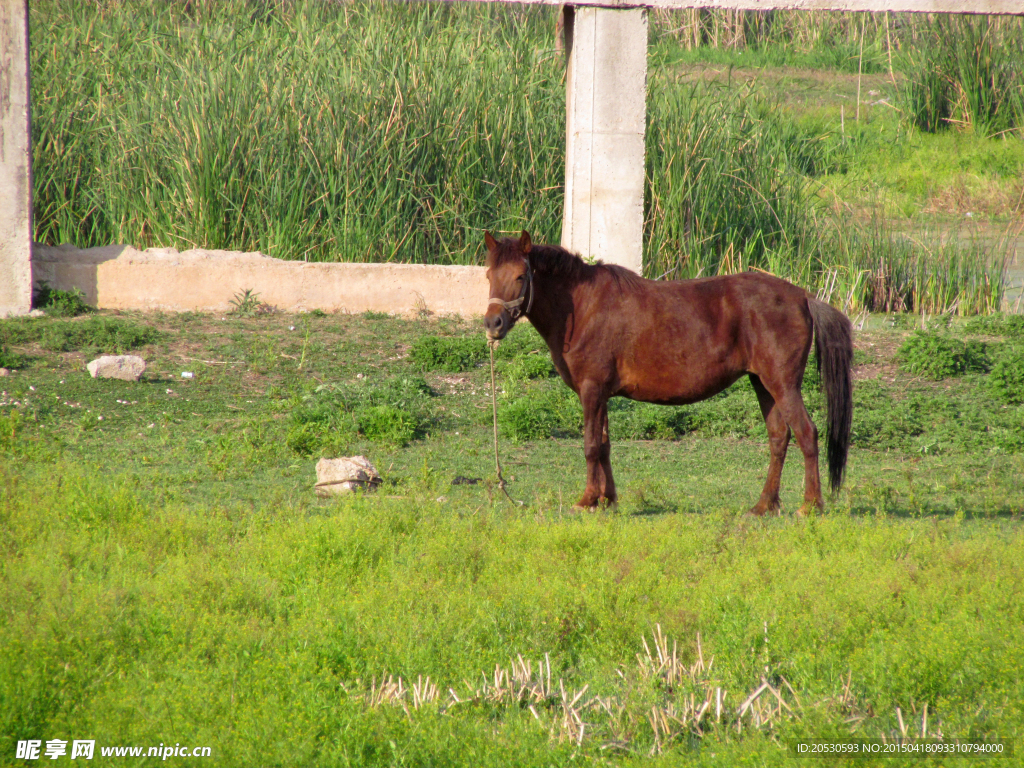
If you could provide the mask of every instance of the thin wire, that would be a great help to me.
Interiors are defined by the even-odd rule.
[[[498,447],[498,430],[496,396],[494,358],[494,350],[497,346],[499,342],[495,341],[489,341],[488,346],[490,353],[490,365],[493,423],[493,436],[496,471],[498,482],[498,486],[505,495],[509,502],[516,506],[523,506],[523,502],[514,500],[509,494],[506,487],[506,482],[502,474],[499,458]]]

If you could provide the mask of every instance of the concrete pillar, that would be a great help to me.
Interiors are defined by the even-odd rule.
[[[642,272],[642,261],[647,50],[647,10],[643,8],[620,9],[566,5],[563,25],[568,58],[567,93],[565,204],[561,244],[570,250]]]
[[[28,0],[0,0],[0,317],[28,313],[31,308],[31,252],[32,236],[30,110],[29,105]]]

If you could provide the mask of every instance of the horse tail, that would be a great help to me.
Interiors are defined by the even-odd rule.
[[[852,367],[853,351],[851,322],[843,313],[822,301],[809,296],[808,305],[815,329],[816,360],[827,405],[827,456],[830,485],[834,493],[840,489],[843,480],[849,445],[852,420]]]

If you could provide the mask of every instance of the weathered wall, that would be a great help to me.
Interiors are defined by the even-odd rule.
[[[484,267],[393,264],[352,264],[282,261],[257,253],[199,250],[150,249],[143,251],[122,245],[81,250],[68,246],[50,247],[36,244],[32,255],[33,281],[45,280],[51,287],[64,290],[79,287],[92,305],[102,308],[179,311],[229,311],[234,296],[250,289],[259,295],[260,300],[288,312],[317,309],[355,313],[374,311],[409,315],[425,310],[438,314],[457,314],[467,318],[486,312],[488,288]]]

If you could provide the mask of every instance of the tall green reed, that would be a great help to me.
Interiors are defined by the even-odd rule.
[[[470,4],[316,3],[257,5],[240,1],[180,4],[137,0],[86,5],[39,2],[32,5],[36,240],[93,245],[122,240],[136,245],[252,249],[291,259],[460,263],[474,259],[484,228],[532,230],[553,240],[560,217],[564,134],[563,63],[554,48],[553,11]]]
[[[1018,131],[1024,126],[1024,23],[1021,19],[980,16],[940,16],[918,21],[915,30],[915,44],[908,49],[907,79],[900,90],[900,100],[909,120],[920,129],[931,132],[953,126],[990,134]]]

